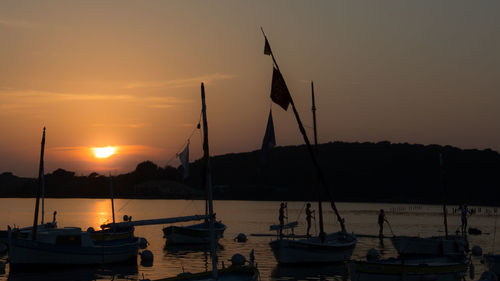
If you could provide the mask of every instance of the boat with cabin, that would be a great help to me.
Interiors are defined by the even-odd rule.
[[[12,267],[35,265],[82,265],[115,263],[135,259],[137,258],[139,247],[139,239],[133,235],[133,227],[124,230],[120,232],[116,232],[117,228],[114,227],[97,231],[90,229],[83,231],[78,227],[57,227],[54,214],[54,222],[51,224],[42,224],[41,228],[38,219],[40,196],[44,187],[43,180],[43,171],[45,140],[45,127],[42,136],[38,185],[35,207],[33,227],[17,229],[8,229],[9,261]]]

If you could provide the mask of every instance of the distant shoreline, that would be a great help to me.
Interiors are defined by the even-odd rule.
[[[393,204],[416,205],[430,205],[439,206],[443,204],[439,202],[418,202],[402,201],[392,200],[370,201],[364,201],[348,200],[346,201],[336,201],[336,203],[363,203],[368,204],[372,203],[381,204]],[[282,200],[266,199],[256,200],[252,199],[232,198],[214,198],[214,200],[221,201],[250,201],[257,202],[261,201],[266,202],[310,202],[316,205],[317,201],[313,200]],[[126,199],[149,200],[206,200],[202,197],[188,198],[174,198],[170,197],[150,196],[145,196],[139,197],[114,197],[114,199]],[[52,197],[44,197],[50,199],[111,199],[107,197],[56,197],[50,196]],[[11,196],[7,197],[0,197],[0,199],[34,199],[37,197],[17,196]],[[500,205],[491,205],[479,203],[473,203],[468,206],[490,207],[492,208],[496,207],[500,207]],[[460,205],[459,203],[450,203],[446,205],[449,209],[449,210]],[[328,208],[330,207],[324,204],[329,204],[329,201],[321,201],[325,206],[322,208]]]

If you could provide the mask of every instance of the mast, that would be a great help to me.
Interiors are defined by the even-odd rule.
[[[212,277],[216,280],[218,276],[217,267],[217,259],[215,246],[215,217],[213,211],[212,185],[211,174],[211,169],[209,152],[208,135],[208,127],[206,109],[204,84],[201,82],[201,96],[202,104],[203,126],[203,132],[204,136],[203,141],[204,158],[205,166],[205,181],[207,193],[209,220],[210,242],[212,265]]]
[[[447,215],[446,196],[446,187],[444,167],[444,161],[442,153],[440,153],[440,170],[442,187],[442,191],[443,209],[443,221],[445,229],[445,238],[448,239],[448,234]]]
[[[34,215],[34,219],[32,231],[32,240],[36,240],[37,229],[38,223],[38,216],[39,210],[40,196],[42,192],[43,184],[43,170],[44,172],[43,166],[45,142],[45,128],[44,126],[41,144],[40,161],[39,168],[38,183],[38,187],[36,197],[36,201]]]
[[[324,242],[325,236],[324,227],[323,216],[322,205],[321,196],[321,192],[320,188],[321,188],[319,179],[317,177],[316,186],[317,195],[318,203],[319,221],[320,231],[319,236],[322,242]],[[312,105],[313,120],[314,136],[314,145],[316,157],[319,155],[318,150],[317,130],[316,115],[315,97],[314,92],[314,86],[313,81],[311,81],[311,85]]]
[[[44,171],[44,167],[42,167],[42,206],[41,223],[43,226],[44,222],[44,207],[45,191],[45,182]]]
[[[327,184],[323,173],[319,165],[318,161],[303,125],[297,110],[293,101],[293,99],[290,95],[290,103],[292,107],[294,115],[298,124],[299,130],[301,133],[309,153],[318,177],[327,194],[332,208],[336,215],[338,221],[340,225],[343,232],[346,232],[344,221],[340,215],[334,201]],[[273,53],[270,52],[271,57],[278,71],[281,72],[278,65]],[[262,28],[261,29],[263,34],[266,40],[268,40]]]
[[[114,204],[114,200],[113,187],[112,178],[111,174],[109,175],[110,181],[110,190],[111,200],[112,214],[113,224],[115,224],[115,219]]]

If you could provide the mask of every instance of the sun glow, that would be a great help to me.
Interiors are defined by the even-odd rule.
[[[95,147],[93,148],[94,154],[96,158],[107,158],[114,154],[115,154],[115,147],[108,146],[106,147]]]

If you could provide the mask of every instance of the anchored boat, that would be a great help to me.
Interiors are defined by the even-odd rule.
[[[273,75],[271,89],[271,99],[285,110],[291,105],[294,114],[305,143],[312,160],[318,181],[316,185],[316,190],[318,205],[320,230],[319,235],[315,237],[297,240],[293,239],[286,239],[281,235],[275,240],[270,242],[270,246],[277,261],[281,264],[327,263],[337,262],[349,260],[353,252],[357,242],[357,237],[353,234],[346,231],[344,220],[341,216],[336,206],[327,184],[323,173],[319,165],[317,147],[317,138],[314,91],[313,83],[311,83],[312,97],[312,104],[315,146],[313,149],[292,98],[276,61],[268,40],[262,29],[265,40],[264,54],[270,55],[273,61]],[[329,234],[325,233],[324,229],[322,203],[321,193],[322,189],[327,195],[331,206],[341,227],[341,231]]]
[[[403,280],[408,281],[421,281],[425,280],[442,281],[459,281],[463,280],[471,260],[464,258],[452,259],[454,258],[444,259],[440,258],[436,259],[397,259],[391,258],[391,259],[368,261],[351,261],[350,266],[350,275],[351,281],[376,281],[380,280],[389,281],[399,281]]]
[[[8,230],[9,258],[10,264],[14,267],[24,265],[37,265],[58,264],[73,265],[94,264],[115,263],[133,259],[136,259],[139,247],[139,239],[133,235],[133,228],[126,229],[122,232],[116,232],[114,228],[95,231],[91,229],[84,231],[77,227],[72,227],[58,228],[55,223],[55,218],[53,224],[44,224],[40,227],[38,220],[39,203],[43,188],[43,166],[45,142],[45,128],[44,128],[42,137],[38,183],[38,190],[36,200],[33,226],[28,228]]]

